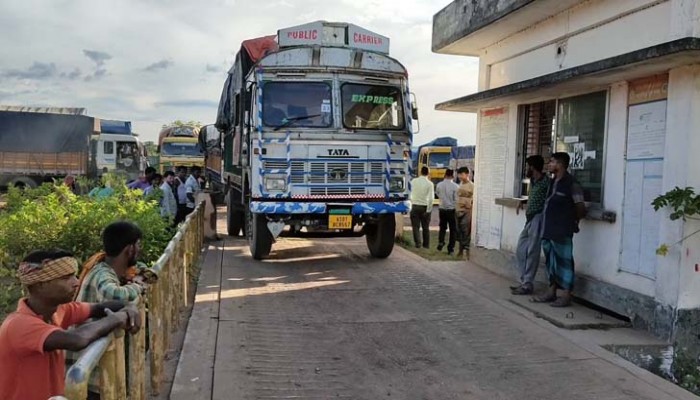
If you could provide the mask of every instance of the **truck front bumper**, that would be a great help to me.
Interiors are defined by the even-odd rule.
[[[326,214],[328,210],[328,204],[316,202],[275,202],[251,201],[250,206],[251,213],[266,214]],[[348,203],[347,206],[351,208],[351,214],[355,215],[368,214],[384,214],[407,213],[411,210],[411,201],[399,201],[397,202],[368,202]]]

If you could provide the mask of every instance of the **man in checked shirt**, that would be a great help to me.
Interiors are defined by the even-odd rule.
[[[100,302],[118,300],[129,303],[137,299],[147,287],[146,283],[141,275],[132,276],[140,253],[140,243],[142,236],[142,231],[134,223],[123,221],[110,224],[105,228],[102,235],[104,252],[96,255],[84,265],[79,289],[76,300],[84,302]],[[91,375],[88,387],[89,392],[88,400],[100,399],[99,374],[96,369]],[[67,366],[72,365],[79,358],[80,353],[68,352],[66,356]],[[142,269],[146,267],[142,265],[137,267]]]
[[[533,293],[533,284],[540,261],[542,232],[544,219],[543,212],[550,180],[543,171],[544,165],[544,158],[538,154],[526,158],[526,177],[530,179],[530,190],[528,195],[526,217],[526,224],[519,237],[516,253],[517,270],[519,274],[519,285],[511,287],[511,293],[515,295],[529,295]]]

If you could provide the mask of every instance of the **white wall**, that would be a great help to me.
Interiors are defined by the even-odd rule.
[[[482,50],[480,58],[479,87],[481,91],[517,82],[688,36],[700,37],[700,0],[590,0]],[[625,175],[625,157],[627,133],[628,87],[625,81],[610,86],[606,137],[603,198],[603,208],[617,213],[617,223],[583,220],[580,233],[573,238],[577,272],[655,298],[659,303],[686,308],[700,308],[700,272],[695,272],[695,264],[700,264],[700,233],[681,245],[673,246],[667,256],[659,257],[655,279],[620,271]],[[689,171],[700,171],[700,64],[673,69],[669,74],[669,86],[663,192],[679,187],[691,186],[700,189],[700,174],[690,174]],[[517,165],[518,133],[517,103],[506,104],[511,112],[508,133],[508,151],[505,188],[505,197],[516,196],[516,183],[520,178]],[[524,212],[517,213],[514,208],[504,208],[501,229],[501,250],[514,252],[519,234],[525,222]],[[685,224],[668,220],[668,211],[663,210],[659,242],[671,244],[700,228],[700,219]],[[557,57],[556,48],[565,39],[565,54]]]
[[[659,44],[670,40],[672,0],[589,0],[554,17],[547,19],[532,27],[503,41],[483,49],[481,57],[482,76],[480,90],[497,87],[521,81]],[[563,44],[564,53],[557,55],[557,48]],[[683,14],[679,11],[677,21],[681,20]]]
[[[677,147],[671,148],[667,147],[667,157],[676,158],[667,168],[673,168],[674,177],[663,185],[665,190],[669,190],[676,186],[683,187],[689,186],[695,188],[697,193],[700,189],[700,120],[700,65],[692,65],[671,70],[669,93],[677,102],[670,109],[673,113],[672,128],[668,132],[673,134]],[[695,264],[700,264],[700,233],[679,245],[672,247],[666,268],[674,269],[672,264],[679,259],[677,279],[678,283],[671,282],[672,276],[664,283],[666,287],[659,287],[660,290],[676,287],[678,291],[678,300],[679,308],[700,308],[700,272],[695,272]],[[680,230],[679,223],[668,223],[665,242],[671,244],[692,233],[700,230],[700,220],[690,219]]]

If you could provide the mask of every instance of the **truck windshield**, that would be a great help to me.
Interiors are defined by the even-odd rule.
[[[274,127],[293,127],[297,126],[306,127],[330,127],[332,123],[332,109],[331,105],[332,93],[331,86],[323,82],[267,82],[263,89],[263,122],[265,126]]]
[[[392,86],[357,84],[347,83],[341,86],[342,100],[343,121],[345,128],[381,130],[395,130],[404,128],[404,115],[400,88]]]
[[[138,148],[137,143],[133,142],[117,142],[117,168],[127,170],[129,171],[134,170],[138,171],[140,166],[140,156]]]
[[[195,137],[195,131],[194,133],[195,128],[190,126],[177,126],[171,128],[170,136],[178,136]]]
[[[199,144],[195,142],[164,142],[161,147],[161,155],[172,156],[199,157],[203,156],[203,153]]]
[[[447,168],[449,164],[451,156],[450,153],[433,153],[429,155],[428,166],[432,168]]]

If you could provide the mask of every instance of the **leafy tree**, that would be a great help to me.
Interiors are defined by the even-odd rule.
[[[158,154],[158,149],[157,151],[158,146],[156,142],[150,141],[145,141],[144,144],[146,151],[148,155],[154,155]]]
[[[192,120],[188,121],[176,120],[169,124],[163,124],[162,127],[163,129],[168,127],[175,126],[179,127],[186,126],[193,126],[199,128],[201,128],[203,124],[201,122]]]

